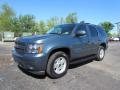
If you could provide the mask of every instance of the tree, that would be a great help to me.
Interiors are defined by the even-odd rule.
[[[64,24],[65,23],[65,19],[62,17],[61,17],[59,22],[61,23],[59,24]]]
[[[37,24],[33,15],[20,15],[19,17],[15,17],[11,19],[11,26],[12,30],[11,31],[15,32],[15,36],[21,36],[22,32],[38,32]]]
[[[17,17],[13,17],[15,18],[11,19],[11,26],[12,30],[10,31],[15,32],[15,36],[21,36],[22,31],[21,31],[19,19]]]
[[[71,13],[67,15],[69,16],[66,17],[66,23],[76,23],[78,21],[77,14],[75,13]]]
[[[18,19],[19,27],[22,32],[36,32],[37,31],[36,26],[35,17],[32,15],[20,15]]]
[[[40,25],[38,27],[40,35],[41,34],[45,34],[47,32],[46,25],[44,21],[40,21],[38,25]]]
[[[55,26],[56,24],[57,26],[60,22],[59,23],[59,18],[57,17],[53,17],[51,18],[47,21],[47,25],[48,29],[49,29]]]
[[[112,36],[113,37],[117,37],[119,35],[116,33],[112,33],[111,37]]]
[[[13,17],[14,19],[15,14],[11,7],[7,4],[3,4],[1,7],[0,16],[0,31],[11,31],[12,30],[11,25],[11,21]]]
[[[110,22],[102,22],[100,25],[102,26],[108,35],[109,35],[109,32],[113,29],[114,25]]]

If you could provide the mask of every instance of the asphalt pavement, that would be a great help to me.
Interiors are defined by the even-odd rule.
[[[112,42],[114,43],[109,43],[109,47],[106,53],[105,59],[102,61],[91,61],[80,63],[77,65],[71,65],[69,71],[68,69],[68,73],[63,77],[58,79],[50,79],[49,77],[45,76],[39,76],[33,75],[24,71],[21,71],[13,61],[12,63],[11,50],[14,44],[8,44],[10,43],[5,44],[1,44],[0,42],[0,58],[3,59],[4,59],[9,62],[3,62],[0,68],[0,90],[119,90],[120,88],[120,42]]]

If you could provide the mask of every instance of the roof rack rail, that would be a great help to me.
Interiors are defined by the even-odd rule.
[[[80,24],[84,24],[86,22],[84,21],[80,21]]]
[[[87,23],[85,24],[89,24],[91,23]]]
[[[89,23],[85,23],[85,21],[80,21],[80,24],[91,24]]]

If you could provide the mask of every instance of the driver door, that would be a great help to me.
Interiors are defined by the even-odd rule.
[[[80,58],[86,56],[90,54],[89,51],[90,53],[90,49],[89,45],[90,47],[89,43],[89,39],[87,30],[86,25],[82,24],[83,25],[78,25],[78,26],[75,31],[75,33],[79,32],[80,31],[84,31],[87,33],[84,35],[76,36],[75,38],[75,42],[74,46],[75,54],[77,55],[74,55],[78,58]]]

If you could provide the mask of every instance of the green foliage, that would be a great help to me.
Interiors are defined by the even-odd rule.
[[[35,19],[33,15],[20,15],[18,18],[16,17],[11,20],[11,26],[12,30],[11,31],[15,32],[15,36],[21,36],[22,34],[22,32],[34,32],[38,31],[36,25]]]
[[[32,15],[22,15],[16,16],[14,11],[12,9],[8,4],[3,4],[0,8],[1,8],[0,11],[0,31],[10,31],[15,32],[15,36],[19,36],[22,35],[23,32],[37,32],[41,34],[44,34],[50,29],[56,25],[60,24],[69,23],[76,23],[78,20],[77,14],[75,13],[69,13],[66,18],[62,17],[60,18],[56,17],[52,17],[48,20],[47,21],[47,22],[42,21],[38,22],[36,22],[35,17]],[[102,22],[100,25],[103,27],[108,34],[109,35],[110,35],[109,31],[113,29],[114,25],[110,22]]]
[[[40,21],[38,25],[39,33],[41,34],[45,34],[47,31],[46,25],[44,21]]]
[[[109,33],[109,37],[118,37],[118,34],[116,33]]]
[[[35,17],[32,15],[25,15],[15,16],[15,12],[12,9],[8,4],[4,4],[0,7],[2,7],[0,13],[0,31],[10,31],[15,32],[15,36],[21,36],[23,32],[37,32],[41,34],[44,34],[50,29],[56,25],[61,24],[68,23],[72,23],[77,22],[77,14],[75,13],[70,13],[65,19],[62,17],[60,18],[56,17],[52,17],[45,23],[44,21],[40,21],[38,24],[35,20]]]
[[[75,13],[71,13],[67,15],[69,16],[66,17],[66,23],[76,23],[78,21],[77,14]]]
[[[114,35],[110,33],[109,34],[108,32],[108,36],[111,37]]]
[[[57,17],[53,17],[51,18],[47,21],[47,25],[48,29],[49,29],[55,26],[56,24],[57,26],[60,22],[59,23],[59,18]]]
[[[20,15],[18,19],[18,22],[20,26],[20,30],[23,32],[32,32],[36,31],[35,28],[36,21],[35,23],[35,17],[32,15]]]
[[[18,18],[14,17],[11,21],[11,26],[12,30],[10,31],[15,32],[15,36],[21,36],[22,32],[20,29],[22,29],[20,27],[20,23]]]
[[[102,22],[100,25],[105,29],[106,33],[108,33],[109,36],[109,31],[113,29],[114,25],[110,22]]]
[[[11,26],[11,22],[12,18],[16,15],[15,14],[11,7],[7,4],[3,4],[1,7],[0,16],[0,31],[11,31],[12,30]]]

